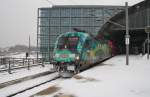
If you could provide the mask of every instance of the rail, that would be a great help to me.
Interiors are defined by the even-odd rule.
[[[51,79],[44,81],[32,86],[27,87],[21,90],[20,90],[17,92],[10,94],[9,94],[5,97],[12,97],[23,93],[27,91],[31,91],[33,89],[48,83],[56,80],[60,78],[60,77],[57,73],[57,76],[53,76]],[[51,73],[52,76],[52,74],[55,75],[55,73]],[[50,76],[50,75],[49,74],[49,76]]]
[[[31,67],[37,66],[41,65],[43,67],[45,66],[44,62],[45,63],[43,58],[37,58],[39,59],[35,58],[0,58],[0,72],[7,71],[8,71],[9,74],[13,73],[12,72],[12,70],[24,68],[27,68],[29,71]]]

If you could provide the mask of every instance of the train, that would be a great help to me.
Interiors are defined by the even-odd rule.
[[[75,74],[79,73],[82,70],[87,68],[91,66],[95,63],[99,62],[113,56],[113,43],[108,40],[103,39],[99,39],[99,40],[95,38],[91,35],[89,33],[81,32],[66,32],[64,33],[59,35],[56,40],[53,53],[53,58],[54,62],[53,64],[56,70],[59,74],[60,76],[65,77],[71,77]]]

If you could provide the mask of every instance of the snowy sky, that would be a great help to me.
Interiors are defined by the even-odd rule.
[[[28,43],[28,38],[30,34],[31,40],[31,45],[36,45],[36,41],[37,23],[37,8],[41,7],[45,7],[52,6],[49,4],[51,3],[46,0],[0,0],[0,13],[1,11],[0,18],[0,47],[4,47],[11,46],[18,44],[23,44],[27,45]],[[142,1],[144,0],[78,0],[80,1],[74,0],[51,0],[54,5],[93,5],[123,5],[126,3],[124,2],[129,2],[129,5],[132,5]]]

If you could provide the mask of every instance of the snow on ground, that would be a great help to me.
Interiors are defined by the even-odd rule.
[[[45,64],[45,67],[42,67],[42,65],[37,66],[33,67],[30,67],[30,70],[29,70],[26,68],[16,70],[12,70],[12,74],[10,74],[6,71],[7,72],[0,72],[0,83],[2,83],[13,80],[21,78],[32,75],[39,73],[46,72],[47,71],[51,71],[49,70],[53,68],[51,64]],[[25,55],[26,55],[25,52],[20,53],[18,52],[14,53],[13,53],[6,56],[3,56],[4,59],[4,57],[15,58],[26,58]],[[28,57],[31,58],[36,58],[36,53],[33,54],[33,53]],[[5,68],[6,65],[0,65],[2,69],[3,66]],[[40,58],[41,58],[41,57],[39,54]]]
[[[22,94],[16,95],[16,97],[31,97],[29,96],[36,97],[150,97],[150,76],[149,78],[150,70],[150,60],[145,59],[148,56],[140,56],[142,55],[134,56],[130,56],[129,66],[125,65],[125,57],[123,54],[122,56],[118,56],[114,57],[109,60],[106,61],[95,67],[85,71],[77,75],[70,79],[60,80],[45,84],[45,85],[35,88],[31,91],[26,91],[26,92]],[[15,84],[14,87],[1,89],[0,96],[0,97],[7,94],[6,90],[7,91],[11,91],[7,93],[12,93],[13,88],[17,87]],[[12,78],[8,76],[13,76],[8,74],[0,74],[0,80],[4,80],[3,77]],[[27,74],[30,74],[29,71],[26,74],[26,70],[21,73],[20,71],[20,77],[21,75],[25,76]],[[14,74],[13,78],[18,78],[19,74],[15,73]],[[40,79],[35,81],[39,82],[39,80],[43,80],[47,79],[48,81],[48,77],[44,78],[40,78]],[[39,69],[34,69],[33,72],[36,73],[41,70]],[[24,88],[27,83],[21,86]],[[33,81],[29,81],[29,84],[33,83]],[[43,71],[45,69],[41,67]]]
[[[26,68],[15,70],[12,71],[12,74],[7,73],[9,72],[4,72],[0,73],[0,83],[2,83],[13,80],[21,78],[32,75],[39,73],[46,72],[46,71],[50,71],[52,69],[52,65],[45,65],[45,67],[43,67],[40,65],[38,66],[29,68],[31,69],[29,70]]]
[[[5,56],[2,57],[16,58],[26,58],[26,52],[15,52],[17,53],[12,53]],[[37,58],[37,54],[38,53],[34,52],[32,53],[27,57],[30,58]],[[42,56],[41,57],[40,53],[38,57],[41,58]]]
[[[0,97],[7,97],[12,94],[19,92],[22,90],[24,90],[36,85],[40,84],[46,81],[50,81],[49,80],[54,78],[59,75],[57,74],[59,73],[54,73],[52,74],[40,77],[30,80],[26,81],[16,84],[10,86],[0,89]],[[21,97],[23,96],[19,96],[17,97]]]
[[[114,57],[107,61],[102,63],[99,65],[93,68],[83,72],[77,75],[70,79],[67,79],[52,86],[50,86],[46,89],[38,93],[32,91],[28,92],[28,94],[32,92],[35,96],[32,97],[150,97],[150,75],[149,77],[150,71],[150,60],[146,60],[146,56],[137,55],[139,56],[130,56],[129,66],[125,65],[125,56],[118,56]],[[59,88],[59,90],[54,90],[54,86]],[[25,93],[23,97],[29,97]]]
[[[0,73],[0,83],[2,83],[13,80],[25,77],[32,75],[35,75],[36,74],[45,72],[50,71],[54,68],[53,67],[51,64],[46,64],[45,67],[43,67],[40,65],[35,67],[31,67],[30,70],[27,70],[27,68],[25,68],[17,70],[13,70],[12,73],[13,74],[10,74],[7,72]],[[0,97],[7,97],[9,95],[17,92],[27,88],[30,87],[31,87],[38,84],[49,80],[53,78],[59,74],[55,73],[57,74],[53,73],[55,74],[48,75],[33,79],[34,80],[28,80],[17,84],[11,85],[7,87],[5,87],[1,89],[0,90]]]

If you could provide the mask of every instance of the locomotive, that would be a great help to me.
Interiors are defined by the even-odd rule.
[[[112,47],[111,42],[110,44],[108,40],[98,40],[96,39],[88,33],[82,32],[67,32],[58,36],[57,40],[56,38],[56,43],[55,43],[53,59],[54,61],[54,66],[57,72],[59,72],[60,76],[65,77],[70,77],[80,72],[80,70],[85,69],[97,62],[101,61],[112,56]]]

